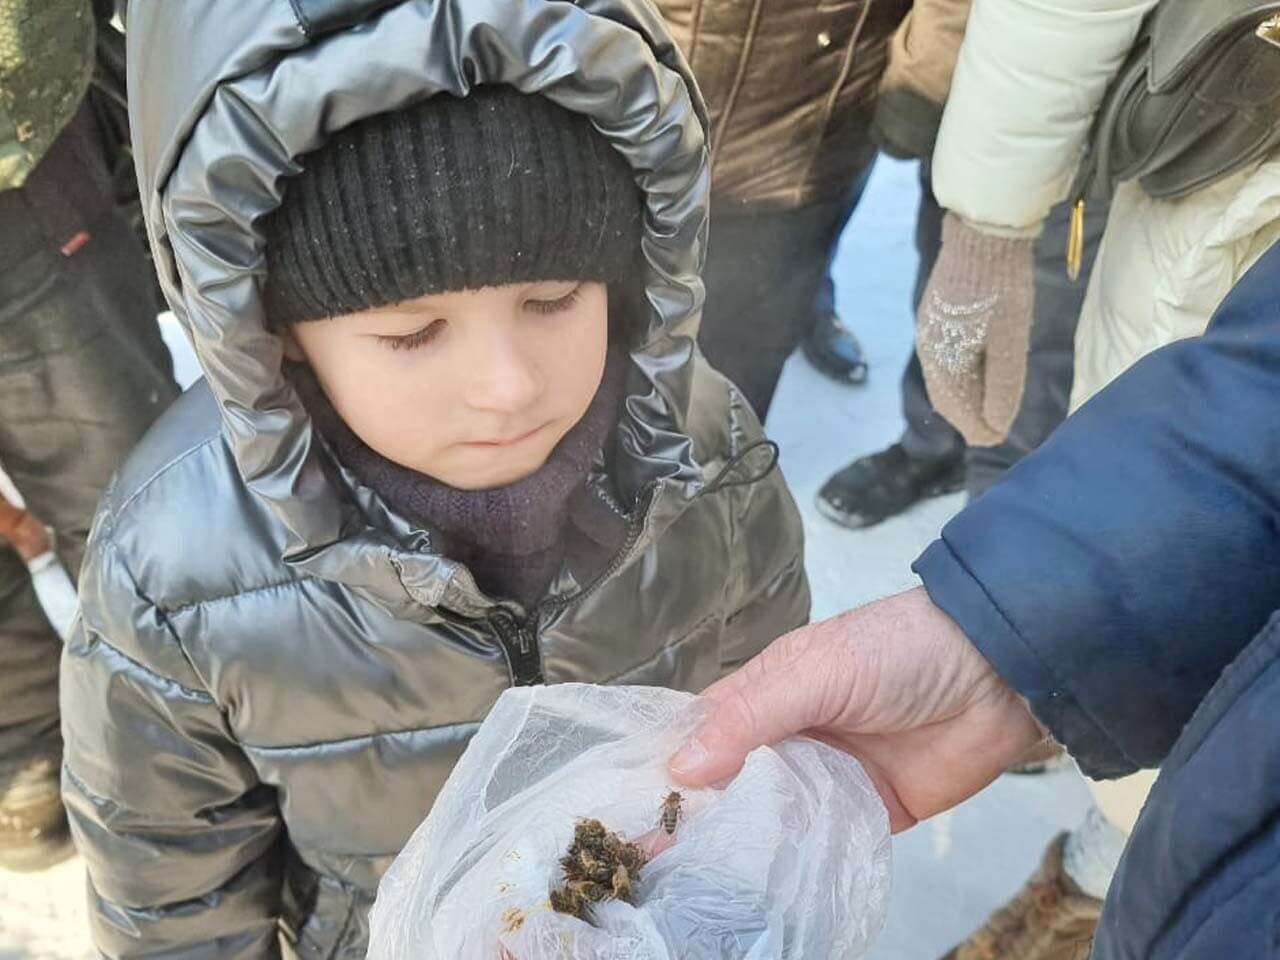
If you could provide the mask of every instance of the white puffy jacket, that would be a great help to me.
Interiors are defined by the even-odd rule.
[[[934,189],[940,204],[985,232],[1001,235],[1035,234],[1051,208],[1066,199],[1096,112],[1113,75],[1123,63],[1154,0],[975,0],[933,158]],[[1077,332],[1073,410],[1145,354],[1176,339],[1199,335],[1230,288],[1280,235],[1280,158],[1272,157],[1178,201],[1149,198],[1137,183],[1123,183],[1116,192]]]
[[[1229,290],[1280,236],[1280,157],[1273,156],[1179,200],[1162,200],[1149,197],[1136,182],[1121,183],[1113,200],[1107,227],[1077,328],[1075,379],[1071,400],[1073,411],[1141,357],[1172,341],[1200,335]]]
[[[933,186],[940,204],[986,232],[1034,233],[1053,206],[1065,199],[1093,119],[1109,83],[1131,50],[1145,15],[1157,0],[974,0],[934,155]]]

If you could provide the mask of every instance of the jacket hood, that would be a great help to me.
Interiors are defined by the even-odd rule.
[[[288,531],[285,560],[313,575],[343,582],[391,606],[446,603],[465,610],[476,591],[457,565],[430,553],[420,533],[386,511],[368,491],[349,489],[327,468],[320,440],[282,371],[282,343],[267,328],[258,284],[266,269],[260,219],[280,203],[286,178],[302,169],[297,159],[352,122],[444,93],[463,96],[480,84],[507,84],[585,115],[631,165],[647,203],[642,248],[648,319],[632,354],[633,368],[612,478],[626,500],[660,479],[694,496],[704,484],[689,431],[696,330],[704,293],[700,276],[705,246],[709,190],[705,113],[690,73],[653,7],[640,0],[208,0],[134,5],[129,17],[129,78],[134,149],[151,245],[166,298],[189,337],[220,411],[223,433],[246,484]]]

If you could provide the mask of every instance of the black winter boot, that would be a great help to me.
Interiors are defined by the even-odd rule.
[[[43,752],[0,764],[0,868],[23,872],[43,870],[65,860],[74,853],[64,809],[60,797],[60,753]]]
[[[803,354],[817,370],[829,377],[846,383],[860,384],[866,381],[868,374],[868,365],[860,343],[854,334],[844,326],[836,314],[827,312],[820,315],[802,343]]]
[[[960,490],[965,484],[965,468],[963,450],[943,459],[920,459],[910,457],[899,443],[884,450],[856,460],[828,480],[817,495],[817,508],[823,515],[846,527],[859,528],[875,525],[904,511],[919,501]]]

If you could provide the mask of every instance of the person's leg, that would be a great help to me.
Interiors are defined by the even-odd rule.
[[[994,912],[979,931],[944,955],[943,960],[1089,960],[1093,938],[1102,908],[1102,900],[1083,891],[1066,871],[1069,835],[1060,833],[1050,842],[1037,869],[1016,895]]]
[[[1158,775],[1157,770],[1143,770],[1129,776],[1112,781],[1087,781],[1095,800],[1084,820],[1068,837],[1064,851],[1065,871],[1084,892],[1100,900],[1105,899],[1125,846]]]
[[[862,383],[867,377],[868,367],[860,342],[841,320],[836,310],[834,281],[832,270],[840,239],[860,201],[874,168],[875,156],[873,152],[853,180],[839,220],[834,226],[829,240],[826,269],[814,306],[812,325],[802,343],[803,353],[816,370],[841,382]]]
[[[0,867],[36,870],[69,854],[69,837],[58,797],[57,777],[61,756],[57,683],[60,642],[42,612],[24,562],[9,545],[0,545]],[[0,240],[0,430],[10,423],[20,430],[32,412],[25,404],[16,409],[9,400],[22,398],[9,384],[23,385],[18,378],[41,383],[40,367],[14,362],[23,351],[21,344],[38,338],[41,312],[34,309],[57,280],[48,272],[53,262],[44,259],[43,238],[35,229],[21,193],[12,190],[0,193],[0,217],[8,240]],[[28,252],[34,249],[41,262],[34,267]],[[0,466],[7,459],[0,441]]]
[[[819,492],[816,503],[820,512],[841,525],[857,528],[873,525],[904,511],[920,500],[959,490],[964,485],[964,440],[957,431],[933,409],[927,394],[920,365],[912,349],[902,380],[901,395],[906,426],[900,440],[885,450],[860,457],[832,476]],[[932,192],[927,164],[921,164],[921,195],[914,234],[919,260],[912,302],[913,316],[941,247],[941,226],[943,213]]]
[[[1051,841],[1039,869],[1013,898],[995,912],[979,930],[945,956],[942,960],[984,960],[991,956],[1021,960],[1085,960],[1090,954],[1090,945],[1112,880],[1131,832],[1158,772],[1147,769],[1116,781],[1089,782],[1096,799],[1081,822],[1070,834],[1060,834]]]
[[[842,212],[842,203],[827,203],[791,210],[715,210],[712,217],[705,276],[706,296],[699,341],[706,358],[739,387],[762,420],[766,418],[783,366],[805,334],[810,323],[812,306],[826,266],[827,238]]]
[[[955,460],[961,456],[965,447],[964,439],[955,428],[935,411],[929,399],[921,367],[916,352],[912,348],[902,380],[902,400],[905,428],[899,442],[908,456],[915,461]],[[915,230],[915,242],[918,254],[918,266],[912,297],[912,315],[913,321],[941,249],[941,232],[944,213],[933,192],[929,164],[923,161],[920,166],[921,195]]]
[[[156,322],[147,265],[135,234],[112,206],[108,184],[78,117],[52,148],[23,188],[0,193],[0,218],[6,225],[0,245],[0,464],[36,516],[56,530],[56,547],[69,572],[77,573],[98,498],[117,467],[148,426],[177,394]],[[39,609],[24,566],[6,547],[0,565],[0,813],[0,863],[33,866],[41,861],[30,834],[54,836],[61,821],[56,782],[60,761],[56,681],[60,644]]]
[[[18,870],[41,869],[71,854],[70,839],[60,802],[58,777],[61,765],[57,673],[61,646],[38,603],[27,569],[13,549],[0,546],[0,867]]]
[[[1088,781],[1096,806],[1107,821],[1127,836],[1133,829],[1149,794],[1158,776],[1159,770],[1147,769],[1115,780],[1105,781]]]
[[[815,300],[814,311],[815,317],[825,313],[836,313],[835,286],[832,269],[839,245],[839,241],[858,206],[873,173],[877,154],[872,153],[852,180],[848,195],[838,221],[834,224],[828,248],[824,275]]]

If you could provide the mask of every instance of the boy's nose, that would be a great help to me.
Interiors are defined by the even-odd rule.
[[[533,404],[542,390],[541,378],[535,366],[522,357],[514,345],[506,344],[489,350],[486,356],[474,360],[466,398],[469,405],[476,409],[508,414],[520,412]]]

